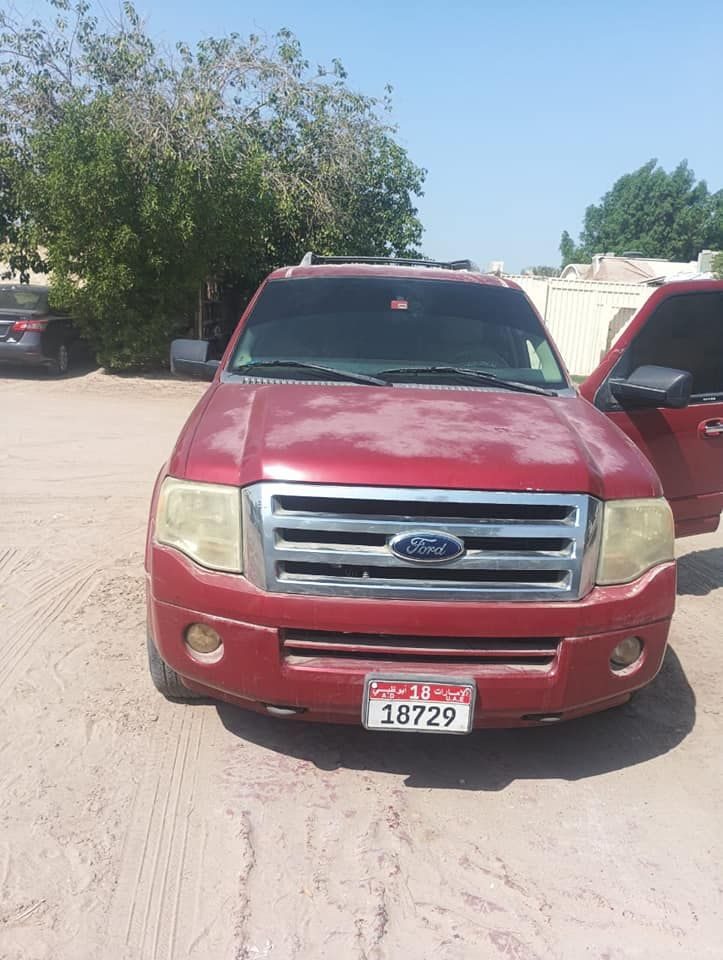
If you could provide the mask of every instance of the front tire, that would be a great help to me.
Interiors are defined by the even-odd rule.
[[[165,663],[159,654],[149,631],[147,631],[147,650],[150,676],[155,687],[168,700],[174,702],[193,702],[201,699],[201,695],[189,690],[182,682],[179,674]]]

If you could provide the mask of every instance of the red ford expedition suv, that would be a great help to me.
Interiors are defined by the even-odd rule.
[[[723,504],[723,282],[670,283],[656,290],[578,393],[534,308],[516,284],[477,272],[469,262],[368,261],[307,255],[301,265],[272,272],[251,301],[221,362],[207,360],[207,343],[177,340],[171,349],[174,372],[213,380],[192,413],[156,483],[147,542],[148,642],[151,675],[157,687],[172,700],[209,696],[269,714],[363,724],[369,729],[461,733],[485,725],[529,725],[562,720],[621,704],[656,675],[662,663],[675,599],[674,536],[716,529]]]

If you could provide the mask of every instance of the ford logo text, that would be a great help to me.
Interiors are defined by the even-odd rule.
[[[404,560],[421,563],[445,563],[459,558],[465,551],[464,543],[456,537],[445,533],[430,531],[419,531],[397,534],[389,543],[390,550],[397,557]]]

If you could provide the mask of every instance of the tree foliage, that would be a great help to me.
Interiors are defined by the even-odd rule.
[[[194,48],[180,42],[170,56],[158,50],[130,2],[118,23],[99,22],[85,0],[52,0],[53,20],[21,23],[0,11],[0,87],[5,121],[0,128],[0,232],[13,269],[21,273],[46,265],[52,272],[55,299],[71,309],[96,344],[100,361],[118,369],[156,362],[165,354],[168,339],[192,318],[201,285],[214,281],[250,293],[269,268],[298,260],[305,250],[365,255],[415,254],[423,232],[413,202],[421,193],[424,175],[398,144],[388,118],[389,90],[381,101],[351,90],[341,63],[313,70],[288,30],[270,38],[230,36],[203,40]]]
[[[711,195],[704,180],[698,181],[685,160],[669,174],[653,159],[637,170],[618,179],[597,205],[591,205],[586,209],[582,231],[576,244],[567,231],[563,232],[560,245],[563,266],[571,262],[589,262],[593,254],[635,251],[649,257],[686,261],[694,260],[703,248],[719,248],[723,243],[723,191]]]
[[[537,277],[548,278],[555,278],[560,276],[561,270],[557,267],[542,265],[534,266],[523,269],[523,273],[527,273]]]

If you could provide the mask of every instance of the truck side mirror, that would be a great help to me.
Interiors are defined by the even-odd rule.
[[[171,342],[170,359],[171,372],[176,376],[199,380],[212,381],[220,364],[218,360],[212,360],[208,358],[210,346],[209,342],[204,340],[184,339],[178,339]]]
[[[626,380],[610,380],[610,392],[623,407],[653,406],[675,408],[682,408],[688,405],[692,390],[692,376],[691,372],[660,366],[647,365],[638,367]]]

